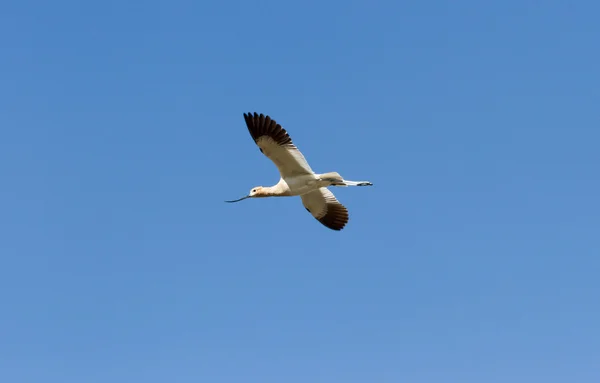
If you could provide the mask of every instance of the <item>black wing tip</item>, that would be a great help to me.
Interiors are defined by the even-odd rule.
[[[245,119],[252,118],[263,118],[266,116],[262,113],[258,114],[257,112],[250,112],[248,113],[243,113]]]
[[[348,222],[349,221],[341,221],[329,220],[317,219],[323,226],[331,230],[335,231],[339,231],[343,230],[346,226]]]
[[[248,113],[244,113],[244,118],[248,127],[251,128],[258,127],[262,125],[261,121],[265,121],[265,116],[263,113],[259,114],[256,112],[253,113],[252,112]],[[266,119],[270,120],[269,116],[266,116]]]
[[[268,135],[280,145],[291,144],[292,142],[291,138],[284,128],[268,115],[261,113],[253,112],[255,113],[244,113],[245,122],[251,135],[255,142],[263,135]]]
[[[336,231],[340,231],[345,228],[349,221],[349,214],[347,210],[343,207],[335,208],[336,212],[331,216],[328,217],[327,215],[318,220],[326,227],[332,230]]]
[[[334,231],[341,231],[345,228],[347,223],[343,223],[345,224],[332,225],[334,224],[324,224],[324,226]]]

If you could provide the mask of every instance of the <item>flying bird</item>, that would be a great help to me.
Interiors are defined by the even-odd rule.
[[[285,129],[274,120],[267,116],[255,113],[244,113],[245,121],[250,134],[260,151],[272,161],[278,169],[280,174],[280,179],[278,183],[272,186],[257,186],[251,189],[249,194],[239,199],[225,202],[237,202],[249,198],[300,196],[305,209],[322,224],[330,229],[339,231],[344,228],[349,219],[348,210],[336,198],[328,188],[330,186],[345,187],[350,186],[373,186],[370,181],[352,181],[346,180],[336,172],[331,172],[320,174],[314,172]]]

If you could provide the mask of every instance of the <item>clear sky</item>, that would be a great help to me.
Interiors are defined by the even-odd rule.
[[[595,1],[264,1],[7,1],[0,8],[0,381],[13,383],[200,382],[213,383],[452,382],[463,383],[600,382],[600,49],[599,3]],[[277,183],[277,169],[255,146],[244,124],[243,112],[267,113],[283,125],[317,172],[337,171],[349,180],[372,180],[374,187],[332,189],[350,212],[350,224],[341,232],[330,231],[308,214],[297,197],[226,203],[257,186]]]

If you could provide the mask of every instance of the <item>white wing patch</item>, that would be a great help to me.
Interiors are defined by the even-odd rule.
[[[273,139],[268,136],[262,136],[256,142],[263,153],[266,156],[275,164],[283,178],[300,175],[313,174],[313,171],[302,154],[293,144],[289,144],[282,146],[278,145]]]

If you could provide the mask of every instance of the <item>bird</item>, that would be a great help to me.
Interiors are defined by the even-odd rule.
[[[345,180],[338,172],[318,173],[314,172],[301,152],[294,143],[287,131],[270,116],[254,112],[243,114],[250,135],[261,152],[275,164],[280,174],[280,179],[278,183],[272,186],[254,186],[247,195],[235,200],[224,201],[229,203],[238,202],[250,198],[281,197],[300,196],[303,205],[310,214],[323,225],[331,230],[340,231],[345,227],[349,220],[349,216],[347,208],[339,202],[328,187],[373,186],[370,181],[353,181]]]

